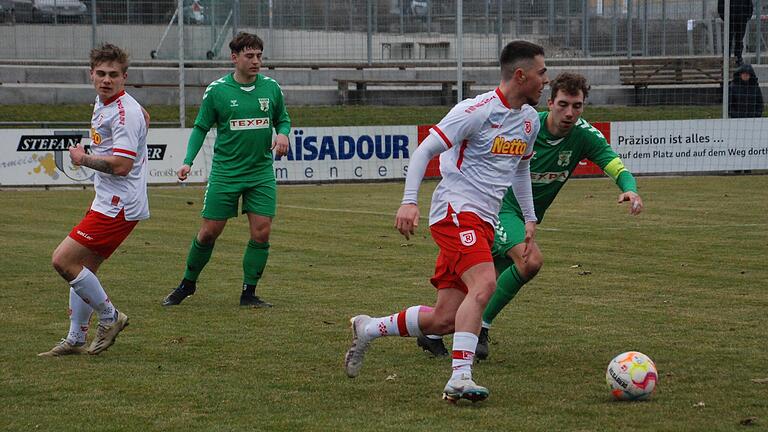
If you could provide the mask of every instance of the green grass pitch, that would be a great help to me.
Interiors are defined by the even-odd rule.
[[[574,179],[561,193],[536,234],[546,262],[538,277],[526,287],[494,323],[490,360],[475,365],[475,379],[492,392],[484,403],[449,405],[439,398],[450,371],[449,359],[432,359],[416,347],[414,339],[386,338],[374,342],[358,379],[346,378],[341,361],[350,340],[348,317],[360,313],[385,315],[415,304],[433,304],[435,293],[428,283],[436,253],[424,218],[414,240],[406,242],[392,226],[403,183],[280,186],[270,259],[257,293],[276,305],[268,311],[238,307],[242,257],[247,239],[246,218],[231,219],[202,275],[197,294],[178,307],[162,308],[159,302],[180,280],[189,243],[197,229],[203,189],[150,187],[152,219],[142,223],[98,273],[115,305],[130,316],[131,324],[108,351],[98,356],[36,358],[66,334],[68,288],[50,266],[50,253],[83,214],[93,196],[92,189],[0,190],[0,270],[0,430],[82,431],[363,431],[446,430],[601,431],[605,430],[694,431],[766,430],[768,426],[768,383],[768,354],[766,350],[768,260],[768,176],[698,176],[694,177],[640,177],[638,182],[647,210],[637,218],[615,202],[619,190],[606,179]],[[630,349],[644,352],[656,362],[660,376],[658,390],[650,402],[612,403],[603,376],[611,357]],[[427,216],[432,181],[421,189],[422,216]]]

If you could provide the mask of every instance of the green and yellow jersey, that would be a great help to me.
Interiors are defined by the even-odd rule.
[[[612,149],[602,134],[584,119],[580,118],[565,137],[555,137],[547,130],[546,123],[549,112],[541,112],[539,115],[542,126],[537,136],[534,149],[535,153],[531,161],[530,166],[534,206],[538,222],[542,221],[545,213],[580,161],[585,158],[593,162],[612,178],[623,192],[631,191],[637,192],[635,179]],[[502,201],[501,212],[512,211],[521,214],[520,208],[510,188]]]

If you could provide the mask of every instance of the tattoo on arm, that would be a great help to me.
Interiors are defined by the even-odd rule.
[[[81,164],[98,171],[109,174],[114,174],[114,170],[111,164],[106,160],[88,155],[85,155]]]

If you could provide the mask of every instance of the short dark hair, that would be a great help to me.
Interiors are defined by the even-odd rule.
[[[129,56],[125,51],[113,44],[105,43],[98,47],[94,48],[90,51],[90,66],[92,70],[98,65],[103,63],[114,62],[121,64],[123,73],[127,72],[129,64]]]
[[[555,100],[559,91],[571,96],[577,96],[580,90],[583,94],[585,100],[591,87],[587,82],[586,77],[580,74],[567,72],[562,72],[555,79],[550,82],[551,93],[550,100]]]
[[[262,39],[255,34],[244,32],[240,32],[230,41],[229,46],[232,53],[235,54],[239,53],[248,48],[262,50],[263,52],[264,45]]]
[[[521,62],[531,60],[538,56],[544,56],[544,48],[538,45],[524,40],[517,40],[509,43],[502,49],[499,60],[503,81],[507,81],[512,78],[515,70],[519,67]]]

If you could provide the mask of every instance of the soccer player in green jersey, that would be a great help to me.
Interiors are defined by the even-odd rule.
[[[586,78],[579,74],[563,73],[550,82],[551,95],[547,102],[549,111],[538,113],[542,126],[536,138],[535,153],[530,166],[535,211],[539,224],[543,220],[544,214],[581,160],[588,159],[600,167],[617,185],[621,191],[617,203],[629,202],[629,213],[637,216],[643,209],[643,201],[637,192],[636,181],[601,133],[581,117],[589,88]],[[521,288],[537,274],[543,263],[543,256],[535,241],[528,247],[531,253],[523,259],[524,243],[524,222],[518,202],[510,188],[504,197],[499,215],[492,252],[497,273],[497,287],[484,312],[482,326],[475,355],[480,359],[488,358],[488,333],[492,322],[501,310],[511,301]],[[416,340],[419,346],[437,356],[448,355],[443,343],[439,336],[421,336]]]
[[[265,268],[269,253],[269,237],[276,208],[276,182],[273,166],[273,149],[278,156],[286,155],[288,148],[291,122],[285,106],[281,88],[274,80],[259,74],[262,63],[263,42],[257,35],[239,32],[229,44],[235,71],[209,84],[206,90],[188,144],[185,160],[177,174],[181,181],[185,180],[209,130],[216,124],[217,130],[212,167],[205,194],[202,213],[202,226],[192,242],[186,261],[186,270],[180,284],[161,303],[165,306],[177,305],[195,292],[197,279],[211,256],[215,241],[222,232],[228,219],[238,215],[238,208],[242,197],[241,212],[248,215],[250,238],[243,257],[243,287],[240,299],[240,306],[271,307],[255,294],[255,288]],[[273,128],[276,136],[273,142]]]

